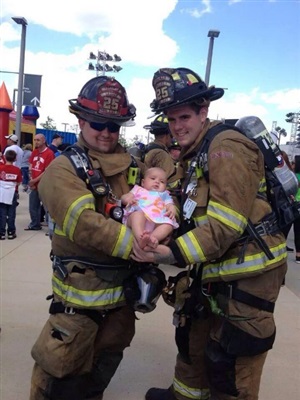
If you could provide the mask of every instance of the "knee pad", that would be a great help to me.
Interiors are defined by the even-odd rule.
[[[255,337],[244,331],[240,329],[236,326],[227,321],[225,321],[223,325],[220,339],[220,343],[223,349],[228,353],[234,355],[238,357],[246,357],[258,355],[263,353],[271,349],[275,340],[276,330],[274,332],[270,337],[265,338],[261,338]]]
[[[208,378],[211,385],[218,391],[232,396],[237,397],[239,393],[236,387],[236,383],[235,368],[236,357],[225,353],[218,342],[211,340],[209,340],[205,350],[205,357],[207,362]]]
[[[89,373],[84,375],[82,375],[65,378],[60,379],[58,378],[53,378],[50,380],[45,392],[46,398],[50,400],[85,400],[88,389],[91,383],[90,377]]]
[[[103,351],[96,360],[92,370],[91,375],[92,382],[90,386],[87,394],[87,398],[100,394],[102,394],[107,387],[115,373],[123,357],[123,352],[111,352]]]

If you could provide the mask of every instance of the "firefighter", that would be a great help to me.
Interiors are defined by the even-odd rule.
[[[172,139],[171,145],[168,147],[169,151],[174,163],[176,164],[178,162],[180,154],[181,148],[176,140]]]
[[[52,252],[53,268],[52,285],[53,293],[50,308],[50,316],[32,349],[32,356],[35,361],[31,384],[31,400],[51,399],[56,400],[65,400],[102,399],[104,392],[122,359],[124,349],[129,346],[135,332],[135,316],[134,309],[126,304],[123,287],[123,283],[134,271],[129,256],[132,248],[133,236],[130,230],[119,222],[118,213],[122,210],[117,207],[122,194],[127,193],[130,189],[127,180],[132,161],[130,156],[118,142],[121,126],[132,125],[135,114],[135,107],[128,102],[125,89],[116,79],[105,76],[99,76],[87,82],[80,91],[77,99],[70,100],[70,112],[77,117],[81,132],[77,145],[56,158],[46,171],[39,185],[40,196],[55,223],[52,241]]]
[[[176,172],[172,158],[168,149],[172,141],[172,138],[169,130],[167,117],[163,114],[157,116],[153,122],[149,125],[145,125],[143,129],[148,129],[150,133],[154,135],[154,141],[149,144],[145,147],[145,151],[144,162],[147,168],[155,167],[159,167],[165,170],[167,174],[168,178],[168,183],[173,176],[174,176]]]
[[[196,73],[186,68],[163,68],[154,73],[153,84],[156,98],[151,105],[154,112],[159,113],[164,112],[168,118],[170,131],[181,147],[180,162],[183,166],[181,201],[181,234],[167,246],[159,245],[156,250],[143,251],[134,243],[134,260],[166,264],[172,264],[185,269],[178,276],[170,278],[165,300],[174,307],[174,321],[178,351],[173,382],[168,389],[150,388],[146,395],[146,400],[186,400],[190,399],[213,400],[258,400],[260,380],[268,350],[272,348],[275,338],[274,307],[287,266],[286,242],[274,219],[274,213],[266,197],[265,173],[263,156],[254,142],[233,129],[227,128],[213,138],[206,154],[199,152],[212,128],[221,122],[208,119],[209,103],[222,97],[225,91],[213,86],[208,87]]]

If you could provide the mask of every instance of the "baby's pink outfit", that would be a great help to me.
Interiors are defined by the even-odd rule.
[[[135,211],[142,210],[146,216],[148,220],[153,222],[156,224],[168,224],[172,225],[175,229],[179,227],[178,223],[165,215],[166,211],[166,204],[173,204],[173,200],[168,191],[161,192],[155,191],[150,191],[143,188],[135,184],[131,191],[135,196],[136,204],[131,205],[126,207],[124,211],[123,223],[126,224],[129,215]]]

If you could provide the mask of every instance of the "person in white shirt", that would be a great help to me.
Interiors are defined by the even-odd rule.
[[[14,134],[9,135],[4,137],[7,139],[7,147],[5,148],[4,155],[5,157],[5,155],[8,150],[12,150],[16,152],[17,156],[16,160],[14,163],[14,165],[20,168],[21,168],[21,164],[23,155],[23,151],[19,146],[17,143],[18,143],[18,136]]]

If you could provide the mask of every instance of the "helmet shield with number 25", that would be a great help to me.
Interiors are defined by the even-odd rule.
[[[112,121],[121,126],[127,126],[134,125],[133,120],[136,114],[136,110],[133,104],[129,103],[125,89],[114,77],[101,76],[89,80],[82,88],[77,99],[69,100],[69,110],[79,118],[92,122],[103,122]]]
[[[213,86],[208,87],[196,73],[189,69],[185,68],[161,68],[154,75],[152,83],[156,97],[153,101],[150,106],[155,113],[159,113],[172,107],[193,102],[194,101],[204,105],[209,105],[210,101],[216,100],[222,97],[224,93],[224,89],[220,88],[216,88]]]

